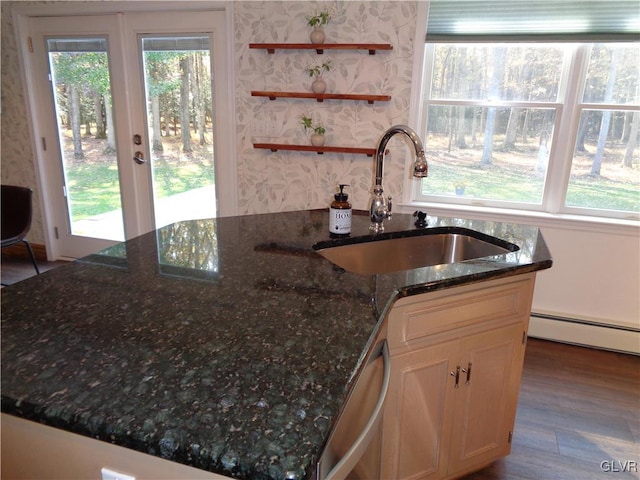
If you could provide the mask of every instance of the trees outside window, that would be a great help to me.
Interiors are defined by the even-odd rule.
[[[72,224],[91,217],[121,209],[121,198],[119,190],[119,172],[113,111],[109,59],[106,40],[99,38],[78,39],[50,38],[48,42],[50,69],[54,92],[68,207]],[[148,122],[155,195],[159,199],[214,184],[213,153],[213,107],[211,87],[211,59],[207,37],[149,38],[149,48],[144,49],[144,71]],[[186,49],[176,48],[176,43],[187,42]]]
[[[636,216],[640,211],[640,153],[637,148],[640,122],[639,72],[640,43],[613,44],[475,43],[431,43],[426,47],[423,133],[430,164],[430,176],[423,180],[417,199],[476,204],[552,211],[567,211],[617,217]],[[565,154],[567,141],[575,145],[572,157]],[[573,131],[559,129],[560,125],[574,125]],[[563,191],[550,194],[549,185]],[[549,177],[565,171],[562,179]]]
[[[639,96],[640,47],[636,44],[629,45],[613,44],[597,44],[591,46],[584,90],[581,101],[576,109],[580,119],[565,203],[567,207],[598,208],[636,212],[640,211],[639,201],[640,193],[640,154],[638,150]]]

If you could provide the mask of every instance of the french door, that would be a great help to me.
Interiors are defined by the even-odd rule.
[[[224,158],[225,143],[230,141],[229,122],[217,121],[229,117],[223,98],[228,96],[225,20],[223,12],[202,11],[104,14],[87,16],[29,17],[31,67],[34,74],[30,94],[36,98],[34,129],[39,140],[40,174],[48,224],[52,230],[54,256],[78,258],[124,240],[177,221],[218,216],[218,158]]]

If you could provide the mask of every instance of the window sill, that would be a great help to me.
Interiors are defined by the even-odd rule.
[[[599,232],[603,233],[636,236],[640,235],[640,222],[632,220],[615,219],[583,215],[563,214],[553,214],[545,212],[521,210],[502,208],[473,206],[431,202],[398,202],[397,206],[399,211],[403,213],[412,213],[417,210],[426,210],[429,215],[457,217],[486,220],[505,220],[505,218],[518,223],[531,224],[541,227],[553,227],[580,231]]]

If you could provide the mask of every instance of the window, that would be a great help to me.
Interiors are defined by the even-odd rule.
[[[640,149],[637,144],[640,121],[640,113],[637,108],[640,101],[639,63],[640,49],[638,45],[596,44],[591,46],[582,99],[576,110],[579,120],[565,204],[567,208],[601,209],[634,212],[640,212]]]
[[[494,18],[490,24],[499,31],[491,35],[474,16],[478,36],[456,34],[461,18],[459,9],[450,15],[458,27],[451,24],[449,34],[442,35],[441,23],[435,23],[433,39],[428,34],[425,48],[422,133],[431,171],[415,195],[416,200],[487,206],[637,219],[640,212],[640,151],[639,140],[640,106],[640,42],[619,42],[627,36],[605,35],[617,42],[579,42],[573,34],[568,39],[551,33],[531,35],[501,35]],[[521,9],[526,2],[475,2],[491,11],[494,3],[508,12],[510,3]],[[446,2],[431,1],[435,8],[435,22],[442,22]],[[521,18],[531,18],[535,12],[520,13]],[[535,8],[547,0],[532,1]],[[433,26],[430,17],[427,32]],[[505,22],[511,29],[514,22]]]

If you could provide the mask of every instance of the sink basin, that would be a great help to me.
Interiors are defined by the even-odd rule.
[[[363,274],[381,274],[437,265],[453,263],[507,253],[520,249],[517,245],[492,237],[481,234],[475,236],[465,233],[429,233],[419,235],[397,238],[369,241],[338,246],[318,249],[317,253],[341,268],[354,273]],[[486,239],[476,238],[480,235]]]

